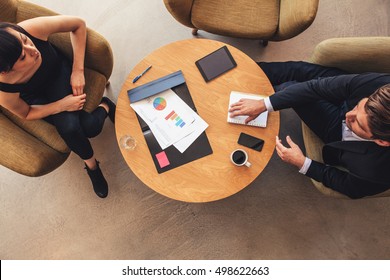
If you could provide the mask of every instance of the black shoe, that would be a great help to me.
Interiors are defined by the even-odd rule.
[[[99,162],[97,161],[96,160],[97,168],[94,170],[89,169],[87,165],[85,165],[85,168],[90,178],[95,192],[100,198],[104,198],[107,197],[108,193],[108,186],[107,182],[104,177],[99,166]]]
[[[109,109],[108,115],[110,119],[114,124],[115,122],[115,115],[116,107],[115,103],[114,103],[107,97],[103,97],[101,101],[101,103],[104,103],[108,105]]]

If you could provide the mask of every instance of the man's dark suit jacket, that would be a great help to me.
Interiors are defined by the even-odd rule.
[[[322,183],[326,186],[334,190],[344,194],[352,198],[359,198],[380,193],[390,188],[390,147],[382,147],[373,142],[361,141],[339,141],[326,144],[322,151],[323,159],[325,164],[319,162],[313,161],[306,175]],[[320,78],[301,83],[285,88],[282,93],[274,94],[269,98],[274,110],[278,110],[308,104],[307,108],[310,109],[310,103],[319,100],[326,100],[335,104],[346,103],[348,111],[354,108],[361,99],[369,96],[382,86],[390,83],[390,74],[366,73],[368,74],[360,74],[346,75],[324,78]],[[334,166],[340,166],[344,168],[344,171]]]

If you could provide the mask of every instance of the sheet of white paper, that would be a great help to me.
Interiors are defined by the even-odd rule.
[[[192,125],[194,126],[195,130],[190,134],[180,140],[173,145],[182,153],[203,133],[203,131],[205,131],[208,126],[208,124],[198,115],[194,112],[195,121]]]
[[[148,125],[160,146],[164,149],[175,143],[176,143],[185,137],[192,134],[198,127],[193,125],[198,115],[179,97],[170,89],[163,92],[131,104],[131,106],[141,117]]]
[[[173,141],[170,135],[170,134],[165,133],[164,129],[161,128],[161,123],[158,119],[153,116],[147,114],[142,108],[142,106],[140,106],[134,105],[136,106],[132,106],[135,110],[148,125],[149,127],[162,149],[166,149],[168,147],[172,144],[171,142]]]

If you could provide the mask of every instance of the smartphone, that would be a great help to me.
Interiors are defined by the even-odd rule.
[[[195,62],[195,63],[203,77],[206,82],[208,82],[213,79],[221,75],[231,69],[237,66],[237,65],[230,52],[226,46],[223,46],[215,51],[200,59]]]
[[[255,150],[257,151],[261,151],[263,147],[264,143],[264,140],[247,134],[245,133],[241,133],[238,140],[238,144],[242,145]]]

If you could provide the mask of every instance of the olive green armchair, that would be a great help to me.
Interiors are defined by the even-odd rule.
[[[176,20],[182,24],[193,29],[193,34],[196,35],[198,30],[202,30],[219,35],[242,38],[257,39],[263,40],[264,46],[269,41],[280,41],[289,39],[301,33],[311,25],[315,18],[318,7],[318,0],[237,0],[233,1],[219,0],[163,0],[167,9]]]
[[[57,132],[54,126],[42,120],[30,121],[23,120],[13,114],[0,106],[0,164],[16,172],[24,175],[36,177],[49,173],[64,163],[71,152],[63,140]],[[113,67],[113,55],[109,43],[100,35],[92,30],[88,29],[87,34],[87,43],[85,63],[85,77],[86,81],[85,90],[87,94],[87,100],[85,106],[85,111],[91,111],[95,109],[100,102],[112,71]],[[0,5],[0,21],[17,23],[27,19],[42,16],[56,15],[57,13],[26,1],[16,0],[1,0]],[[65,33],[52,35],[48,40],[62,51],[71,59],[72,57],[72,48],[69,34]]]
[[[311,62],[325,66],[336,67],[352,73],[375,72],[390,73],[390,37],[361,37],[359,38],[334,38],[323,41],[315,47],[314,51],[310,60]],[[302,128],[303,138],[307,156],[312,159],[317,161],[322,162],[322,148],[324,144],[302,121]],[[323,194],[339,198],[348,198],[348,197],[331,189],[316,181],[312,180],[316,188]],[[390,190],[387,191],[370,197],[390,196]]]

